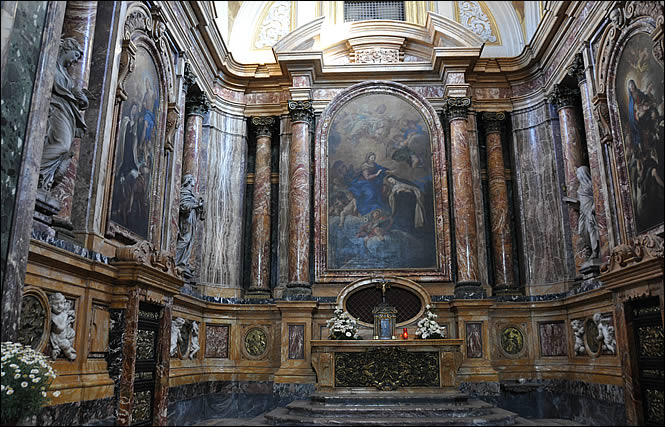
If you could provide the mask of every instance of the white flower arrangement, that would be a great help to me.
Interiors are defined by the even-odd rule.
[[[440,326],[435,320],[438,316],[430,311],[431,306],[428,304],[426,307],[425,317],[418,322],[418,327],[416,330],[415,335],[423,339],[438,339],[445,338],[447,334],[447,328],[444,326]]]
[[[343,340],[360,339],[357,333],[357,322],[351,315],[340,308],[337,307],[332,318],[328,320],[326,324],[330,331],[328,339]]]
[[[4,426],[14,424],[21,419],[38,413],[42,406],[49,401],[47,391],[52,381],[57,376],[46,356],[28,346],[24,346],[20,343],[5,342],[1,343],[1,390],[0,394],[1,402],[1,421]],[[52,392],[53,397],[59,397],[60,391]]]

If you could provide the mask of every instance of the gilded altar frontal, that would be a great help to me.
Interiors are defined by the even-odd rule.
[[[0,166],[0,254],[2,361],[0,425],[664,425],[663,357],[665,217],[663,45],[663,1],[1,1],[0,10],[1,159]]]

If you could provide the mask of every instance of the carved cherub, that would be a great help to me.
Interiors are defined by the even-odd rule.
[[[192,332],[190,340],[190,349],[189,358],[194,359],[195,354],[199,351],[200,347],[199,342],[199,326],[197,322],[193,320],[192,325]]]
[[[595,313],[593,316],[593,320],[596,325],[598,330],[598,334],[597,339],[603,342],[602,349],[610,352],[615,355],[616,351],[616,343],[614,327],[609,324],[608,318],[603,318],[600,313]]]
[[[584,326],[582,320],[572,320],[571,323],[575,339],[574,350],[577,355],[581,355],[585,354],[584,335]]]
[[[50,340],[52,351],[51,355],[54,361],[62,353],[70,360],[75,360],[77,355],[73,346],[75,335],[75,331],[72,325],[75,320],[75,313],[70,304],[61,293],[54,293],[48,298],[51,306],[51,317],[52,325],[50,335]]]
[[[181,329],[185,322],[185,319],[179,317],[172,320],[171,328],[171,332],[170,355],[175,356],[177,349],[178,344],[182,341],[181,333]]]

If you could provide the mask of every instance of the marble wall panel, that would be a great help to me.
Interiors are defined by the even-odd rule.
[[[483,358],[482,331],[482,323],[476,322],[470,322],[465,324],[466,326],[465,337],[466,335],[466,358]]]
[[[212,110],[210,114],[210,139],[207,152],[207,182],[204,197],[208,208],[204,224],[204,235],[202,249],[200,279],[201,283],[221,288],[241,288],[243,225],[247,147],[246,122],[244,118],[227,114]]]
[[[567,352],[566,329],[565,322],[561,321],[562,322],[552,322],[546,323],[544,322],[539,324],[540,348],[540,354],[542,357],[555,356],[566,356]]]
[[[218,96],[227,101],[235,102],[240,103],[245,103],[245,94],[242,92],[235,91],[216,85],[213,90],[214,94]]]
[[[224,325],[206,324],[205,328],[206,332],[205,345],[205,358],[229,358],[229,335],[230,325]]]
[[[515,172],[515,184],[518,203],[518,225],[522,234],[521,256],[526,292],[531,295],[536,294],[551,293],[552,289],[548,285],[563,281],[567,276],[568,269],[566,257],[564,227],[559,178],[557,171],[557,159],[555,152],[553,130],[558,131],[558,123],[553,123],[546,104],[541,102],[531,107],[515,111],[511,114],[513,133],[513,161]]]

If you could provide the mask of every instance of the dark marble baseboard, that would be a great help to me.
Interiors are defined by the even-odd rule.
[[[44,407],[38,415],[29,419],[24,419],[19,425],[36,426],[51,426],[74,425],[97,426],[110,426],[115,425],[115,398],[111,397],[101,399],[77,402]]]
[[[191,384],[170,388],[169,393],[168,420],[169,425],[191,425],[205,419],[222,418],[252,418],[275,408],[286,405],[294,400],[308,398],[314,391],[314,384],[278,384],[270,382],[215,381]]]
[[[519,384],[514,382],[498,383],[464,383],[460,384],[460,390],[507,410],[514,412],[525,418],[563,418],[587,425],[626,425],[626,415],[624,397],[624,388],[619,386],[564,380],[540,380]]]

